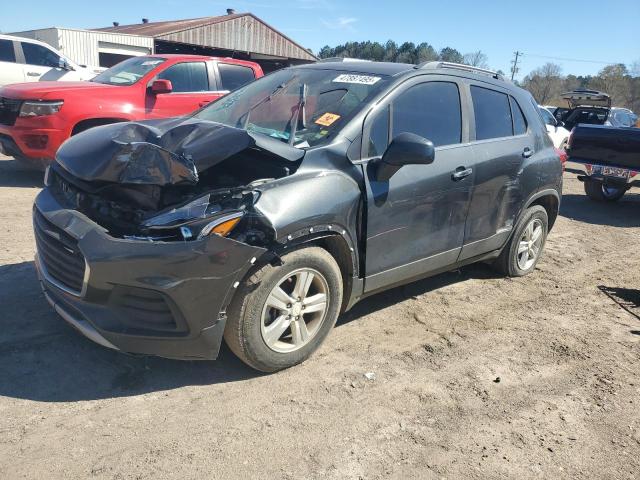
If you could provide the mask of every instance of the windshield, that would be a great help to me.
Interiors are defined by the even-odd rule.
[[[151,57],[134,57],[121,62],[98,75],[91,80],[93,82],[112,85],[128,86],[134,84],[149,72],[165,61],[165,58]]]
[[[224,97],[197,113],[194,117],[270,136],[300,148],[304,148],[321,144],[333,136],[378,92],[388,83],[390,77],[363,73],[353,73],[322,69],[294,68],[279,71],[247,85]]]

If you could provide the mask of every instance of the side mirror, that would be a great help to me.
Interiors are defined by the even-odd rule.
[[[557,121],[556,126],[557,127],[564,127],[565,125],[566,124],[562,121]]]
[[[151,91],[154,95],[170,93],[174,90],[173,89],[172,84],[170,80],[162,79],[158,79],[153,82],[151,86]]]
[[[433,163],[435,156],[435,149],[432,142],[420,136],[406,132],[400,134],[394,138],[387,148],[381,159],[377,164],[376,177],[377,181],[388,181],[403,165],[427,165]]]
[[[63,58],[59,58],[58,63],[59,63],[58,68],[60,68],[67,71],[74,71],[73,67],[64,59]]]

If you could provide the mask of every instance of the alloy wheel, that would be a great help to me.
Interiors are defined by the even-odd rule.
[[[523,232],[518,246],[517,255],[517,263],[519,268],[524,271],[529,270],[536,262],[542,248],[544,228],[542,221],[539,219],[535,218],[527,225]]]
[[[322,274],[316,270],[309,268],[303,268],[291,272],[278,283],[269,294],[263,308],[261,322],[261,332],[263,340],[270,349],[279,353],[288,353],[298,350],[308,344],[317,333],[325,320],[329,302],[329,288],[326,280]]]

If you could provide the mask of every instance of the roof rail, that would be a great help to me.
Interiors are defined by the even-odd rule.
[[[439,61],[429,61],[416,65],[415,69],[441,69],[446,68],[453,69],[462,70],[474,73],[488,75],[496,79],[505,80],[504,76],[494,71],[486,69],[458,63]]]
[[[318,60],[316,63],[341,62],[371,62],[371,60],[362,59],[345,57],[329,57],[331,58],[326,58]]]

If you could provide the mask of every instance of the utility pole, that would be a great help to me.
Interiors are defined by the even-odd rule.
[[[511,62],[513,65],[511,71],[511,81],[513,81],[515,76],[515,75],[518,71],[519,70],[517,66],[519,58],[524,53],[517,51],[515,52],[514,53],[515,57],[513,61]]]

